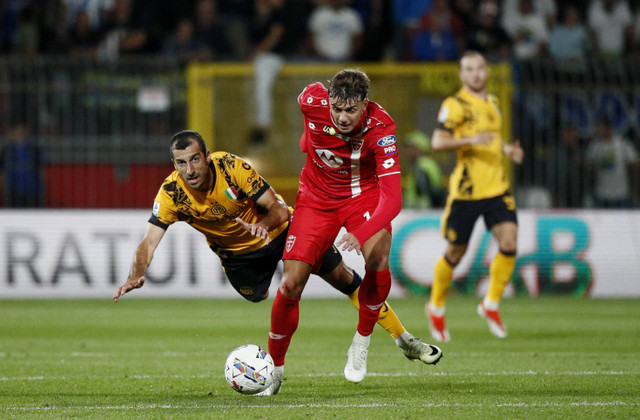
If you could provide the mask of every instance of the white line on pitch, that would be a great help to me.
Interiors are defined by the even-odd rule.
[[[473,407],[477,408],[490,407],[501,407],[536,408],[555,407],[559,408],[566,407],[599,407],[622,406],[637,407],[640,403],[620,401],[602,402],[577,401],[558,403],[553,402],[535,403],[524,403],[520,402],[514,403],[489,404],[427,403],[419,405],[416,407],[429,408],[464,408]],[[32,411],[65,410],[129,410],[152,409],[189,410],[214,409],[234,409],[239,407],[235,404],[231,405],[161,405],[153,404],[149,405],[111,406],[66,406],[0,407],[0,411]],[[254,404],[243,404],[242,409],[261,408],[274,408],[278,409],[287,408],[364,408],[398,407],[398,404]]]
[[[557,372],[547,371],[537,372],[531,371],[512,371],[490,372],[434,372],[428,373],[422,372],[368,373],[367,376],[374,377],[410,377],[431,376],[454,377],[465,376],[463,377],[482,376],[534,376],[538,375],[551,376],[614,376],[639,375],[640,372],[608,371],[604,371],[600,372],[596,371]],[[185,379],[212,378],[217,375],[126,375],[125,379],[160,379],[164,378]],[[74,380],[78,378],[74,376],[23,376],[19,377],[0,377],[0,381],[30,381],[53,380]],[[306,374],[287,374],[286,377],[330,377],[343,376],[343,373],[310,373]],[[124,376],[98,376],[92,378],[94,379],[103,379],[113,378],[122,379]],[[91,377],[82,376],[82,378],[87,378],[91,379]]]

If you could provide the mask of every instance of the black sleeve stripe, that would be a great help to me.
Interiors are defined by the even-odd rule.
[[[166,224],[160,221],[157,217],[152,214],[148,221],[150,223],[163,229],[163,230],[167,230],[169,226],[169,225]]]
[[[252,201],[256,202],[271,186],[270,185],[265,179],[261,177],[262,181],[263,181],[263,185],[253,196],[249,197]]]
[[[446,127],[444,123],[440,122],[439,122],[436,128],[437,129],[445,130],[446,131],[450,133],[453,133],[453,130]]]

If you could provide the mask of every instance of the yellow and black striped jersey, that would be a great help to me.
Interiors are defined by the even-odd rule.
[[[453,199],[470,200],[484,199],[501,195],[509,189],[509,185],[504,166],[504,156],[502,150],[502,120],[497,97],[490,95],[484,100],[473,95],[462,88],[456,94],[445,99],[438,114],[438,128],[450,131],[454,139],[474,136],[482,132],[488,132],[494,135],[493,141],[487,145],[479,145],[465,146],[457,149],[457,162],[449,181],[449,197]]]
[[[178,221],[184,221],[200,232],[204,234],[210,247],[219,255],[229,254],[238,255],[256,250],[264,246],[264,241],[244,229],[235,219],[239,217],[248,223],[256,223],[262,216],[263,209],[254,203],[271,187],[258,173],[254,168],[237,156],[224,152],[211,153],[212,161],[209,165],[214,175],[214,182],[211,191],[203,192],[192,189],[179,175],[177,171],[172,172],[164,181],[155,198],[153,212],[149,222],[164,229]],[[288,221],[269,233],[272,240],[280,234],[288,225]]]

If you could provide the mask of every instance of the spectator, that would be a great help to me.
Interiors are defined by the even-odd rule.
[[[101,41],[101,36],[99,32],[93,29],[90,25],[89,16],[86,11],[80,11],[76,16],[76,20],[73,26],[70,28],[66,37],[68,45],[68,54],[75,56],[94,57]]]
[[[596,208],[628,208],[633,206],[632,191],[637,193],[639,186],[631,186],[631,181],[637,177],[631,177],[629,172],[637,167],[638,159],[637,152],[630,141],[615,133],[610,118],[603,117],[598,120],[596,127],[596,136],[592,141],[587,150],[587,160],[594,178],[594,199]]]
[[[442,182],[443,178],[441,169],[437,161],[429,155],[431,151],[431,145],[429,137],[421,131],[414,131],[407,136],[405,144],[405,151],[410,163],[407,173],[406,185],[403,194],[403,207],[408,208],[426,208],[439,207],[443,206],[443,191]]]
[[[231,44],[227,36],[227,31],[218,14],[217,4],[216,0],[199,0],[196,5],[195,16],[195,41],[202,47],[206,48],[207,52],[207,58],[215,60],[223,60],[231,58],[234,54],[231,47]]]
[[[477,11],[480,6],[476,7],[477,0],[452,0],[450,3],[451,10],[459,17],[462,22],[464,27],[467,28],[471,27],[475,20]]]
[[[431,8],[432,0],[393,0],[393,15],[394,29],[393,42],[396,58],[398,60],[405,60],[410,56],[412,35],[417,28],[421,17]]]
[[[32,207],[39,207],[43,204],[44,192],[44,183],[42,174],[44,163],[43,153],[33,138],[29,136],[25,125],[19,122],[10,128],[8,141],[0,150],[0,187],[4,187],[5,206],[17,208]]]
[[[466,42],[468,49],[477,51],[484,55],[489,62],[497,62],[509,60],[511,53],[511,40],[505,30],[500,26],[499,17],[499,5],[497,0],[481,0],[477,12],[476,17],[470,28],[466,32],[467,37]]]
[[[364,25],[362,46],[357,57],[357,61],[375,62],[387,58],[393,58],[392,52],[390,46],[393,30],[392,22],[388,17],[392,15],[392,10],[393,0],[354,0],[353,5],[354,9],[358,12]]]
[[[201,40],[195,37],[195,30],[193,22],[189,19],[183,18],[178,23],[174,32],[165,42],[163,49],[163,53],[176,58],[183,64],[193,60],[203,60],[212,58],[211,51]]]
[[[420,61],[455,61],[458,55],[458,49],[454,35],[447,29],[442,26],[442,21],[435,19],[425,28],[419,28],[413,41],[411,56],[412,59]]]
[[[621,59],[632,36],[632,15],[630,9],[626,0],[594,0],[591,4],[588,10],[588,26],[593,35],[594,45],[597,52],[603,57],[611,59]]]
[[[308,28],[311,36],[314,55],[320,59],[338,62],[354,59],[359,51],[362,44],[364,26],[360,17],[354,9],[347,5],[348,0],[328,0],[326,5],[319,6],[313,10],[310,16]]]
[[[549,34],[547,24],[545,18],[541,13],[537,13],[533,6],[533,0],[519,0],[517,12],[510,16],[506,14],[502,16],[502,22],[503,26],[514,42],[513,47],[515,57],[521,60],[530,60],[541,56],[545,51],[547,46]]]
[[[434,0],[432,8],[421,17],[418,27],[414,35],[412,53],[414,59],[418,60],[441,61],[452,61],[457,59],[457,54],[458,50],[464,47],[464,30],[462,22],[451,10],[448,5],[447,0]]]
[[[76,21],[78,13],[83,12],[88,14],[90,25],[93,30],[100,31],[106,24],[106,16],[109,11],[113,9],[114,5],[117,0],[62,0],[65,5],[66,12],[66,21],[62,24],[66,27],[71,27]]]
[[[19,10],[17,20],[18,25],[16,29],[15,35],[12,41],[11,49],[13,53],[25,57],[34,57],[39,51],[39,33],[40,29],[36,17],[36,6],[32,2],[31,4],[27,4]]]
[[[555,0],[532,0],[532,4],[535,14],[541,16],[545,21],[548,28],[552,28],[556,22],[557,8]],[[503,5],[503,13],[504,21],[508,21],[519,14],[519,6],[520,0],[504,0]]]
[[[287,56],[295,54],[298,49],[298,43],[303,37],[297,30],[296,22],[300,21],[299,10],[284,5],[284,0],[255,0],[253,12],[249,25],[250,35],[252,43],[252,58],[254,67],[256,108],[255,112],[256,118],[255,125],[250,135],[250,140],[254,145],[266,142],[272,119],[272,89]]]
[[[122,54],[132,54],[149,53],[152,42],[151,38],[144,27],[137,25],[133,11],[133,0],[115,0],[113,9],[108,10],[105,28],[105,34],[98,51],[98,55],[103,58],[112,59],[116,59]]]
[[[564,9],[562,22],[554,27],[551,32],[549,44],[550,53],[556,62],[558,68],[564,71],[575,72],[580,72],[586,70],[586,58],[590,45],[589,34],[582,22],[579,10],[572,5]]]
[[[640,6],[637,6],[634,16],[635,16],[634,20],[633,31],[633,42],[632,49],[636,57],[640,56]]]
[[[574,124],[570,123],[562,126],[560,138],[556,149],[552,151],[550,172],[551,178],[548,184],[553,193],[554,199],[553,206],[563,208],[578,208],[585,205],[585,180],[587,176],[585,166],[585,141],[580,135],[579,127]]]

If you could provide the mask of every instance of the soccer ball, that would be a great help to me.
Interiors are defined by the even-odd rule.
[[[265,350],[259,346],[252,344],[248,344],[235,348],[228,356],[225,363],[225,377],[230,386],[236,391],[240,393],[250,395],[258,393],[267,388],[273,382],[274,363],[270,354]]]

